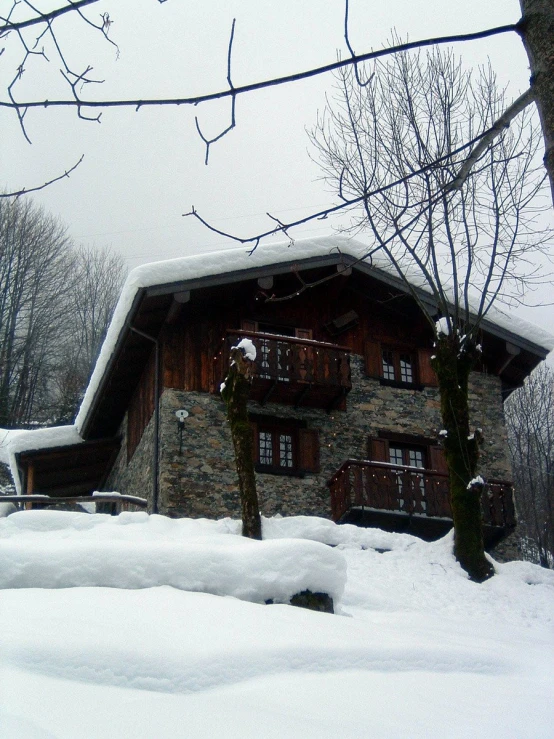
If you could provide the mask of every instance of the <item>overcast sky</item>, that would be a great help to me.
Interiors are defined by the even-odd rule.
[[[216,133],[229,122],[229,103],[220,103],[188,108],[105,110],[101,124],[78,120],[75,112],[49,109],[30,110],[25,121],[32,145],[24,141],[14,113],[0,109],[0,186],[10,189],[36,185],[70,167],[84,154],[84,161],[70,179],[56,184],[33,197],[66,223],[75,241],[98,246],[109,245],[123,255],[129,268],[150,261],[234,246],[183,215],[194,205],[211,223],[244,237],[268,228],[267,211],[288,221],[335,202],[318,178],[318,166],[309,159],[306,127],[312,126],[333,84],[331,75],[239,97],[237,104],[237,128],[213,147],[208,167],[204,165],[204,150],[193,123],[196,114],[208,134]],[[81,72],[89,63],[104,84],[85,90],[84,96],[111,99],[194,95],[225,89],[227,45],[233,17],[236,21],[232,81],[237,85],[278,76],[335,61],[338,52],[347,55],[343,37],[344,0],[166,0],[113,0],[94,5],[86,11],[93,20],[107,10],[113,21],[110,34],[120,47],[119,55],[88,26],[74,17],[58,21],[59,39],[71,67]],[[386,45],[392,29],[411,39],[475,31],[519,20],[518,0],[388,0],[384,2],[351,1],[351,39],[357,54]],[[526,54],[516,33],[456,46],[469,68],[489,61],[513,97],[527,89],[529,75]],[[58,60],[48,66],[38,57],[29,62],[16,94],[35,99],[68,97],[60,81]],[[554,334],[554,308],[542,308],[520,314]],[[3,90],[19,60],[9,44],[0,59]],[[296,231],[296,237],[329,235],[329,222],[316,222]],[[549,300],[551,290],[530,297],[530,302]],[[3,15],[12,2],[0,0]]]

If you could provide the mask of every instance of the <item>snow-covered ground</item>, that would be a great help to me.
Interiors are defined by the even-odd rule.
[[[100,739],[200,737],[282,738],[487,737],[554,738],[554,573],[527,563],[498,564],[496,577],[481,586],[470,582],[452,558],[451,536],[430,545],[408,536],[355,528],[309,517],[264,520],[264,542],[243,541],[237,521],[176,521],[139,513],[116,517],[49,511],[27,511],[0,520],[0,613],[2,620],[0,655],[0,737],[19,739]],[[285,601],[297,588],[328,588],[337,600],[335,616],[280,604],[264,605],[266,599]]]

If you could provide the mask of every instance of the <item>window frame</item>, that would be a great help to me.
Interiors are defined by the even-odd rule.
[[[253,435],[253,442],[254,464],[256,472],[288,476],[303,477],[308,473],[320,473],[319,432],[318,428],[308,428],[305,420],[290,418],[283,418],[261,415],[252,415],[250,419]],[[265,464],[260,461],[260,433],[271,434],[272,464]],[[279,437],[283,435],[290,436],[292,461],[292,466],[281,465],[281,450]]]
[[[400,348],[387,345],[380,345],[380,377],[383,383],[391,386],[410,387],[419,387],[417,353],[407,348]],[[403,363],[406,357],[409,358],[409,365],[411,372],[411,380],[402,380],[403,370]],[[386,377],[386,364],[392,368],[394,377]],[[385,355],[390,355],[392,362],[386,360]]]
[[[287,475],[296,474],[298,470],[298,430],[295,426],[277,425],[258,423],[256,430],[256,458],[255,465],[256,471]],[[268,464],[260,461],[262,456],[261,434],[269,435],[271,440],[271,445],[270,443],[272,463]],[[283,461],[281,443],[281,436],[285,436],[290,438],[290,456],[291,464],[282,464]]]
[[[379,380],[381,385],[404,389],[421,391],[426,387],[438,387],[438,381],[431,363],[432,349],[384,342],[370,338],[364,342],[365,368],[367,376]],[[384,376],[383,360],[385,352],[392,352],[392,363],[395,369],[395,378],[401,378],[400,361],[402,355],[408,355],[411,359],[413,382],[405,382],[400,379],[388,379]]]

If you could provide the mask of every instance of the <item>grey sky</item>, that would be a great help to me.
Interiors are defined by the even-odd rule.
[[[215,103],[194,109],[180,108],[104,111],[101,124],[79,121],[74,112],[48,109],[31,111],[26,118],[32,147],[22,138],[14,113],[0,110],[0,185],[11,189],[37,184],[69,168],[84,153],[84,162],[72,176],[33,197],[64,220],[76,241],[99,246],[107,244],[122,253],[130,267],[149,261],[234,245],[181,216],[193,205],[218,227],[248,236],[268,227],[267,211],[288,221],[334,201],[318,179],[318,166],[309,160],[306,127],[312,126],[333,82],[329,76],[243,96],[237,101],[237,128],[212,148],[209,167],[204,165],[204,148],[194,128],[195,113],[208,133],[216,133],[229,122],[229,103]],[[84,24],[71,17],[58,24],[65,55],[80,72],[89,63],[97,77],[107,80],[101,85],[88,88],[84,95],[108,98],[184,96],[225,89],[227,45],[233,17],[237,19],[233,57],[233,80],[236,85],[286,74],[333,61],[338,53],[347,54],[343,38],[343,0],[206,0],[199,3],[182,0],[113,0],[92,7],[86,12],[96,19],[107,9],[114,22],[110,33],[120,46],[120,58]],[[518,21],[518,0],[388,0],[384,3],[351,0],[351,40],[358,54],[385,45],[392,28],[413,40],[430,36],[474,31]],[[516,33],[457,46],[468,67],[491,61],[501,84],[507,84],[514,97],[528,87],[527,57]],[[59,62],[48,66],[38,58],[28,65],[17,95],[38,99],[68,96],[59,79]],[[521,315],[554,333],[554,308],[523,309]],[[330,234],[329,222],[314,223],[296,232],[297,238]],[[13,74],[10,46],[0,60],[2,89]],[[550,299],[551,288],[529,298],[531,303]],[[12,3],[0,0],[1,8]]]

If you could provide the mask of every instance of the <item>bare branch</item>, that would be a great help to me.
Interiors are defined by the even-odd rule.
[[[215,137],[211,139],[207,139],[202,132],[199,124],[198,117],[195,116],[195,123],[197,131],[206,146],[205,164],[208,165],[210,146],[222,138],[234,128],[236,124],[235,114],[236,104],[236,95],[232,94],[234,90],[231,74],[232,47],[233,43],[236,19],[233,19],[232,26],[228,48],[227,63],[227,79],[232,96],[231,101],[231,123]]]
[[[80,107],[133,107],[137,110],[147,106],[171,106],[190,105],[195,106],[201,103],[221,99],[237,97],[242,94],[306,79],[340,69],[358,63],[417,48],[481,39],[518,30],[518,24],[509,24],[473,33],[431,38],[402,44],[367,53],[294,74],[194,97],[97,101],[93,100],[50,100],[17,102],[0,101],[0,107],[15,108]]]
[[[354,50],[350,42],[348,28],[349,6],[349,0],[345,0],[345,8],[344,31],[344,36],[345,42],[353,60],[355,60],[353,64],[355,75],[357,82],[361,87],[366,87],[370,82],[373,76],[371,76],[363,83],[359,75],[358,64]]]
[[[277,226],[262,233],[247,237],[240,237],[217,228],[204,219],[198,212],[193,204],[191,211],[181,214],[185,217],[193,216],[209,230],[219,235],[242,244],[255,243],[254,248],[250,251],[254,252],[263,239],[282,233],[290,237],[287,231],[315,220],[324,220],[333,214],[367,201],[376,195],[384,193],[407,181],[433,169],[438,165],[454,157],[461,152],[471,147],[483,137],[489,134],[489,129],[467,143],[422,167],[386,185],[353,198],[348,199],[341,194],[342,203],[311,214],[305,217],[289,223],[284,223],[267,213],[268,217],[277,222]]]
[[[39,15],[21,22],[14,22],[2,20],[5,21],[0,27],[0,36],[11,31],[18,30],[51,21],[67,13],[72,12],[86,6],[97,2],[100,0],[69,0],[69,4],[60,8],[55,9],[51,11],[43,13],[33,8]]]
[[[462,189],[461,188],[473,166],[485,152],[490,144],[505,128],[509,127],[512,120],[530,104],[534,101],[534,93],[530,87],[526,92],[521,95],[514,103],[507,108],[490,129],[486,136],[483,137],[478,144],[465,161],[458,174],[454,180],[445,186],[445,192]]]
[[[0,198],[6,198],[19,197],[25,194],[42,190],[56,182],[70,176],[73,171],[80,165],[84,158],[83,154],[78,161],[70,168],[60,175],[38,186],[23,188],[19,190],[11,192],[0,192]]]

